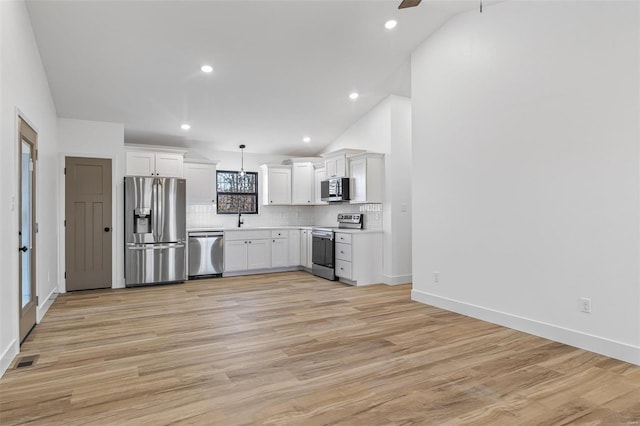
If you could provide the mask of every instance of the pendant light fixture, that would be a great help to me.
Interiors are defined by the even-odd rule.
[[[241,168],[239,174],[240,177],[244,177],[246,173],[245,174],[244,167],[244,158],[243,156],[244,150],[246,147],[246,145],[242,144],[238,146],[241,150]]]

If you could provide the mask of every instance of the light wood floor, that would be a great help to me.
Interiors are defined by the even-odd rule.
[[[0,382],[0,422],[3,426],[16,424],[71,425],[253,424],[290,425],[501,424],[638,424],[640,417],[640,368],[608,358],[410,301],[410,286],[375,286],[356,288],[324,280],[300,272],[188,282],[184,284],[133,289],[91,291],[61,295],[22,348],[22,355],[40,354],[35,366],[8,370]]]

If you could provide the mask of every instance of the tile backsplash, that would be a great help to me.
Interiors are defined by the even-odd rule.
[[[364,229],[382,229],[383,225],[382,218],[382,204],[360,204],[332,203],[332,204],[314,207],[314,225],[325,226],[337,226],[337,215],[340,213],[364,213]]]
[[[313,208],[306,206],[259,206],[259,214],[244,214],[242,217],[246,226],[286,226],[313,225],[314,219],[314,215]],[[216,214],[216,204],[206,204],[202,205],[187,205],[187,228],[220,227],[234,227],[237,223],[237,215],[221,214]]]
[[[369,229],[382,229],[382,204],[355,204],[339,203],[319,206],[259,206],[259,215],[246,214],[242,216],[246,226],[308,226],[312,225],[327,226],[337,226],[337,213],[364,213],[364,228]],[[199,204],[197,205],[187,205],[187,228],[223,227],[235,227],[237,223],[237,216],[224,214],[220,215],[216,214],[216,204]]]

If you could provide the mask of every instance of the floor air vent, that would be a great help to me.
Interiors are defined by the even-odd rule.
[[[17,361],[15,365],[15,369],[23,368],[28,367],[32,367],[36,362],[39,356],[40,355],[27,355],[29,356],[20,357]]]

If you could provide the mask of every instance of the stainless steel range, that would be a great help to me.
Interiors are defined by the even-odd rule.
[[[336,280],[334,265],[335,261],[334,246],[335,248],[334,234],[335,230],[344,229],[363,229],[363,214],[357,213],[343,213],[338,215],[338,227],[317,227],[312,229],[312,273],[329,280]]]

